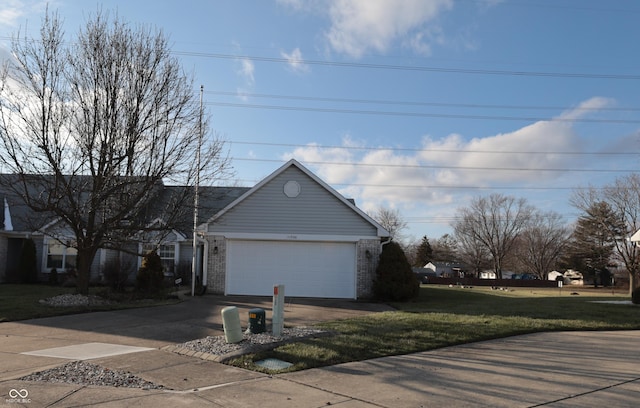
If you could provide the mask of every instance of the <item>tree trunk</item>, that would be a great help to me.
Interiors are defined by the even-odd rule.
[[[633,293],[633,290],[636,288],[638,279],[637,274],[635,271],[629,271],[629,295],[630,297]]]
[[[77,268],[76,285],[76,289],[79,294],[88,295],[91,269],[91,265],[96,252],[96,250],[91,248],[89,249],[78,249],[77,260]]]

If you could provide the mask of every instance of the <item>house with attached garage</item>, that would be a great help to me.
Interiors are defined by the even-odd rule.
[[[272,295],[274,285],[284,284],[286,296],[357,299],[370,297],[378,259],[383,245],[389,238],[389,233],[373,219],[296,160],[290,160],[253,187],[201,187],[198,211],[196,253],[197,279],[205,285],[208,293],[231,295]],[[19,221],[29,217],[28,209],[14,197],[0,194],[5,204],[0,233],[0,281],[14,281],[21,242],[30,237],[36,242],[39,276],[43,281],[54,267],[61,272],[74,268],[75,252],[70,234],[57,219],[42,220],[38,229]],[[175,221],[163,231],[160,227],[166,223],[150,209],[148,217],[154,228],[136,235],[127,251],[104,248],[98,251],[92,266],[92,281],[103,280],[108,269],[114,264],[129,268],[133,280],[140,263],[140,254],[149,249],[157,250],[165,266],[165,274],[171,276],[186,276],[191,269],[193,254],[193,211],[185,211],[183,218]],[[155,203],[170,202],[169,197],[182,187],[161,185]]]
[[[291,160],[213,216],[200,226],[200,234],[205,237],[208,246],[207,277],[208,288],[211,292],[238,295],[272,295],[274,285],[284,284],[286,296],[341,298],[360,298],[370,296],[376,267],[383,243],[391,235],[382,226],[297,161]]]

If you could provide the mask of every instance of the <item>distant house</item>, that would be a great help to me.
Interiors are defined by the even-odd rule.
[[[272,295],[274,285],[284,284],[286,296],[340,298],[361,298],[370,296],[378,259],[384,241],[388,240],[389,232],[347,199],[295,160],[291,160],[253,187],[201,187],[196,260],[200,278],[211,293],[234,295]],[[0,191],[0,198],[4,204],[0,234],[0,281],[15,281],[20,250],[23,239],[32,238],[36,243],[39,275],[45,280],[51,270],[66,271],[75,268],[76,251],[73,247],[73,236],[59,220],[44,214],[38,228],[24,221],[37,216],[15,197]],[[139,234],[128,252],[101,249],[95,258],[91,270],[91,280],[100,281],[106,265],[117,258],[121,265],[130,264],[134,274],[141,261],[136,254],[152,248],[158,252],[168,273],[190,270],[193,257],[193,219],[186,218],[167,231],[156,227],[156,232]],[[165,203],[176,187],[160,185],[157,205]],[[153,217],[153,209],[149,210],[150,221],[161,227],[164,220]]]
[[[491,270],[484,270],[479,273],[479,278],[482,279],[497,279],[497,275],[495,271]],[[516,274],[512,271],[502,271],[502,279],[513,279]]]
[[[549,272],[546,279],[552,281],[563,280],[564,275],[560,272],[554,270],[554,271]]]
[[[491,270],[484,270],[479,273],[479,278],[482,279],[496,279],[496,275],[495,271]]]
[[[637,230],[629,239],[629,241],[636,244],[637,246],[640,241],[640,230]]]
[[[577,271],[570,269],[563,274],[564,278],[564,284],[567,285],[575,285],[580,286],[584,285],[584,281],[583,274]]]
[[[434,272],[437,277],[448,277],[464,278],[464,269],[462,264],[449,262],[432,261],[426,264],[423,268],[430,269]]]

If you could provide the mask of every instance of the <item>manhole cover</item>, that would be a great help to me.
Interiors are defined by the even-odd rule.
[[[273,358],[269,358],[267,359],[261,360],[255,363],[257,365],[272,371],[277,371],[285,369],[290,367],[294,364],[288,362]]]

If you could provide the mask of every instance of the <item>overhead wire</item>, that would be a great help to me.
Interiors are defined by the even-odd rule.
[[[286,95],[229,91],[205,91],[205,94],[239,97],[265,98],[307,101],[318,102],[329,102],[384,105],[417,106],[440,107],[452,108],[495,109],[524,110],[552,110],[559,111],[569,109],[573,111],[608,111],[631,112],[640,112],[640,108],[634,107],[587,107],[581,106],[573,107],[522,105],[473,104],[463,103],[428,102],[414,101],[408,101],[373,99],[340,98],[332,97],[320,97],[297,95]]]
[[[640,155],[640,151],[610,152],[605,151],[599,152],[558,151],[537,151],[521,150],[517,151],[511,150],[489,150],[467,149],[429,148],[418,148],[386,147],[339,145],[304,144],[249,141],[231,141],[229,144],[270,146],[280,147],[327,149],[361,150],[370,151],[390,151],[424,153],[451,153],[464,154],[468,153],[493,154],[516,154],[539,155],[566,155],[607,156],[611,155],[616,156],[635,156]]]
[[[628,80],[640,80],[640,75],[634,74],[623,74],[564,72],[540,71],[528,71],[485,69],[453,68],[430,66],[365,63],[307,59],[295,59],[279,57],[269,57],[254,55],[226,54],[206,52],[186,51],[172,51],[173,55],[218,59],[241,60],[248,60],[260,62],[292,64],[291,63],[320,66],[383,70],[391,70],[423,72],[464,74],[510,76],[546,77],[559,78],[591,79]]]
[[[634,119],[602,119],[553,117],[555,118],[535,117],[499,116],[487,115],[476,115],[433,113],[409,112],[347,109],[292,106],[251,104],[243,103],[217,102],[206,102],[205,104],[209,106],[273,110],[327,113],[370,115],[413,117],[420,117],[454,119],[489,120],[516,121],[526,121],[537,122],[541,121],[574,123],[574,122],[597,123],[622,124],[640,124],[640,120]]]
[[[590,169],[568,168],[533,168],[511,167],[489,167],[467,166],[428,165],[412,164],[371,163],[336,162],[338,161],[329,162],[323,161],[305,161],[305,163],[312,165],[328,165],[351,166],[365,167],[388,168],[432,169],[447,169],[462,170],[485,171],[516,171],[555,172],[578,172],[617,173],[640,172],[640,169]],[[241,158],[233,156],[232,160],[245,161],[276,162],[283,163],[283,160],[273,159]]]

